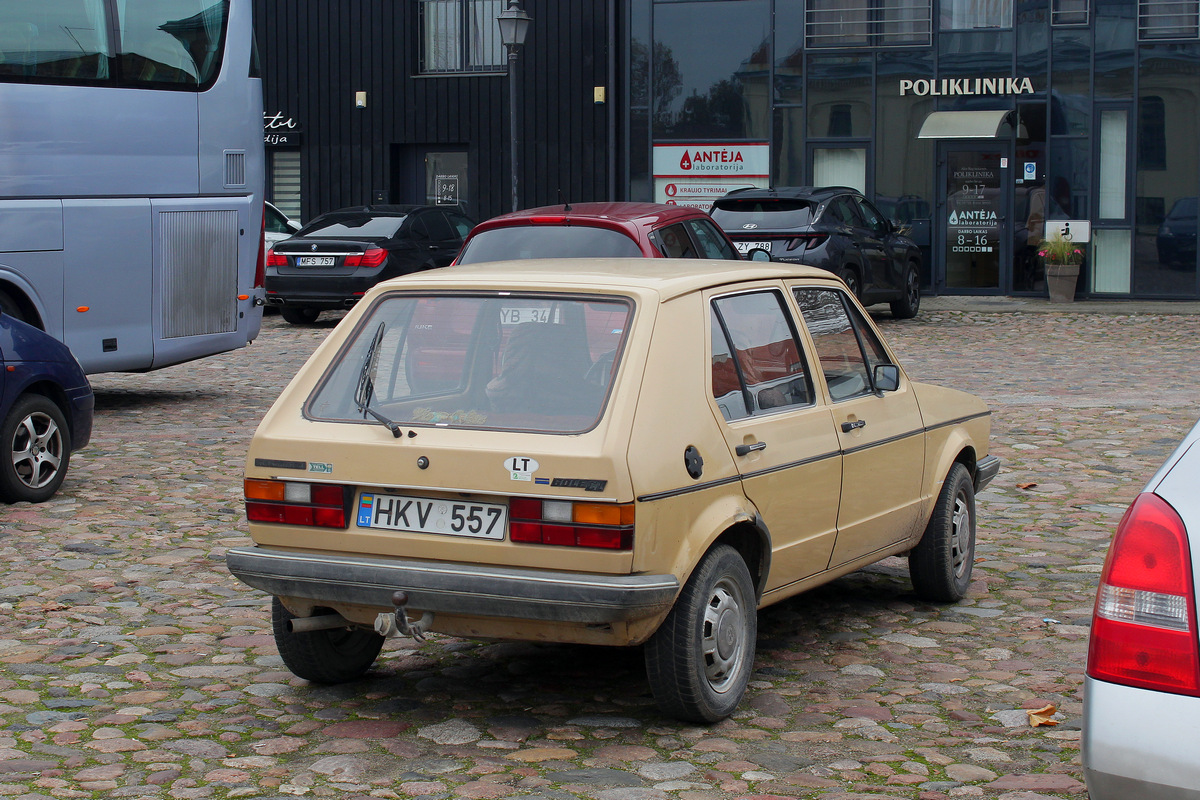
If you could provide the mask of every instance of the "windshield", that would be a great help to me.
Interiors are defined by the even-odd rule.
[[[716,201],[710,213],[713,219],[723,230],[749,234],[753,229],[741,230],[746,224],[753,224],[764,229],[790,229],[807,227],[811,224],[814,204],[808,201],[791,199],[725,199]]]
[[[366,214],[336,214],[317,218],[304,227],[297,235],[325,238],[393,238],[405,220],[406,215],[371,216]]]
[[[536,294],[505,296],[393,295],[376,304],[335,359],[305,408],[312,420],[374,423],[380,416],[396,424],[580,433],[594,427],[601,415],[632,313],[632,301],[626,298]]]
[[[523,259],[606,257],[639,257],[643,255],[635,241],[624,234],[611,229],[579,225],[549,225],[523,226],[488,229],[472,237],[460,255],[457,263],[463,264]]]

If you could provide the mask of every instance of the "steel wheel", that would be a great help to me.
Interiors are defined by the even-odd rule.
[[[750,573],[740,553],[728,545],[718,544],[705,554],[684,587],[667,617],[645,646],[647,675],[656,701],[664,713],[687,721],[710,723],[725,718],[736,709],[745,691],[753,665],[757,630],[756,597]]]
[[[725,693],[735,679],[746,656],[747,647],[745,626],[743,621],[746,601],[736,584],[728,579],[723,579],[713,588],[704,612],[701,649],[703,653],[705,676],[714,692]]]
[[[62,411],[49,399],[40,395],[26,395],[17,401],[4,421],[0,434],[3,453],[0,469],[0,496],[7,502],[41,502],[52,497],[63,481],[69,461],[69,434]]]
[[[954,507],[951,522],[950,545],[950,556],[953,574],[956,579],[961,579],[968,569],[967,555],[973,550],[973,537],[971,527],[971,514],[965,493],[961,492],[955,496]]]

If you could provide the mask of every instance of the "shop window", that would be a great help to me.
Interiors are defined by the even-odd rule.
[[[940,6],[939,29],[944,30],[969,30],[993,28],[1012,28],[1012,0],[942,0]]]
[[[862,192],[866,192],[866,150],[862,148],[813,148],[813,186],[846,186],[854,188]]]
[[[1140,40],[1181,38],[1192,39],[1200,37],[1200,0],[1139,0],[1138,9],[1138,31]]]
[[[421,46],[419,72],[424,73],[456,73],[491,72],[504,69],[505,54],[496,20],[503,7],[503,0],[419,0]]]
[[[1051,15],[1051,21],[1054,26],[1087,25],[1089,20],[1089,0],[1053,0]]]
[[[805,35],[808,47],[880,46],[899,45],[930,45],[932,32],[932,0],[858,0],[848,3],[843,0],[810,0],[805,16]]]

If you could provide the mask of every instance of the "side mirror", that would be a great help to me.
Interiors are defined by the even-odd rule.
[[[767,250],[760,248],[753,248],[746,254],[749,260],[756,261],[764,261],[768,262],[773,260],[770,254]]]
[[[289,229],[294,233],[299,231],[302,227],[300,223],[294,220],[288,220],[286,224]]]
[[[899,367],[892,364],[881,364],[875,366],[873,377],[874,384],[877,392],[888,392],[898,390],[900,376]]]

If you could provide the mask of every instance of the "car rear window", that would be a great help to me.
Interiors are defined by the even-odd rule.
[[[337,356],[305,407],[310,419],[380,425],[379,417],[403,426],[438,426],[575,433],[589,430],[599,421],[617,366],[634,304],[626,297],[506,293],[502,296],[422,295],[388,295],[368,312]]]
[[[373,216],[364,215],[346,216],[341,216],[315,219],[297,234],[300,235],[327,238],[393,238],[406,218],[405,215]]]
[[[724,199],[716,201],[710,213],[715,222],[726,231],[738,229],[747,224],[756,224],[765,228],[796,228],[810,225],[816,204],[809,201],[794,199]]]
[[[639,257],[643,255],[636,241],[621,232],[610,229],[583,225],[523,225],[491,229],[480,232],[468,241],[457,262],[463,264],[522,259],[608,257]]]

